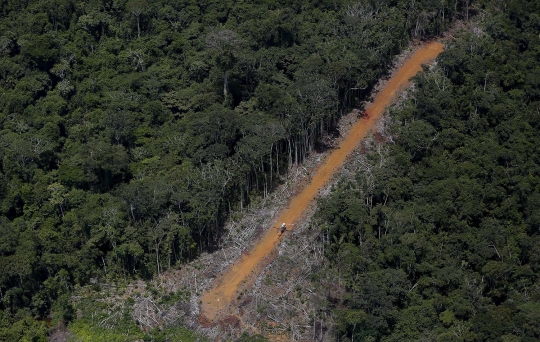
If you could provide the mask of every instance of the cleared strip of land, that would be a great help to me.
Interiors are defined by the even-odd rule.
[[[317,171],[309,184],[292,199],[276,221],[275,226],[271,227],[261,241],[232,265],[229,270],[217,278],[212,289],[201,297],[201,316],[204,321],[216,322],[232,313],[231,306],[247,278],[264,263],[268,261],[267,258],[274,248],[279,238],[276,229],[283,221],[288,224],[288,230],[292,228],[294,223],[301,218],[304,212],[316,197],[319,190],[327,184],[336,170],[341,167],[346,158],[366,136],[376,122],[382,115],[385,109],[393,100],[396,94],[408,83],[410,78],[421,70],[421,65],[427,63],[437,57],[444,50],[444,45],[438,42],[432,42],[418,49],[410,59],[406,61],[403,65],[393,76],[375,98],[373,104],[366,109],[366,115],[356,123],[337,149],[333,151]]]

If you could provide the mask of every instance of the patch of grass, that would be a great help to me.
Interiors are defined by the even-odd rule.
[[[89,342],[126,342],[144,338],[144,334],[138,327],[134,325],[125,330],[125,327],[115,327],[114,329],[110,329],[91,324],[80,320],[70,323],[69,329],[74,336],[75,336],[74,341]]]
[[[239,342],[268,342],[269,340],[265,337],[259,334],[255,335],[248,335],[248,334],[244,332],[238,341]]]
[[[163,295],[160,297],[159,302],[161,304],[170,306],[175,304],[176,303],[181,300],[187,300],[189,297],[189,291],[184,290],[180,290],[176,292],[171,292]]]
[[[207,341],[203,337],[183,327],[171,327],[161,330],[158,328],[145,332],[141,331],[135,324],[123,325],[118,326],[112,329],[97,326],[80,320],[70,324],[69,329],[74,336],[73,341],[88,342],[125,342],[139,340],[158,342],[174,341],[193,342],[198,342]]]
[[[192,331],[189,330],[183,327],[170,327],[166,328],[162,331],[155,329],[154,330],[149,337],[152,338],[148,341],[157,342],[175,341],[190,342],[202,342],[208,340]]]
[[[77,302],[76,307],[79,313],[79,317],[67,327],[73,335],[72,342],[125,342],[139,340],[156,342],[177,341],[191,342],[194,341],[207,341],[203,337],[188,329],[180,326],[172,326],[144,331],[133,321],[130,312],[130,308],[134,299],[130,297],[126,299],[127,306],[121,305],[112,309],[104,302],[97,301],[93,298],[84,298]],[[166,299],[172,302],[184,294],[180,291],[177,293],[171,293],[172,297]]]

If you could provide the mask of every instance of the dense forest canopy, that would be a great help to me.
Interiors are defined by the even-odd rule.
[[[346,293],[336,307],[337,338],[342,341],[538,341],[540,334],[540,70],[540,2],[523,0],[503,2],[493,5],[481,24],[448,45],[434,68],[428,68],[414,79],[415,90],[405,107],[391,112],[396,121],[393,141],[365,155],[355,179],[341,181],[328,198],[322,200],[318,215],[323,225],[323,236],[331,243],[327,255],[343,276]]]
[[[456,14],[465,15],[463,1],[256,1],[36,0],[0,0],[0,222],[0,305],[3,328],[25,317],[45,317],[55,302],[57,314],[67,321],[74,316],[68,300],[72,287],[87,284],[92,278],[149,276],[196,256],[201,251],[217,245],[220,228],[231,208],[246,206],[253,194],[266,194],[290,164],[297,163],[317,144],[317,138],[334,124],[340,113],[368,95],[377,78],[386,73],[393,56],[409,43],[410,38],[441,34]]]

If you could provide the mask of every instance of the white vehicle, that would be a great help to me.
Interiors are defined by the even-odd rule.
[[[279,232],[280,237],[286,230],[286,223],[282,223],[280,227],[278,228]]]

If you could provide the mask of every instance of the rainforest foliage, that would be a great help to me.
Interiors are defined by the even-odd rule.
[[[337,337],[341,341],[539,341],[540,334],[540,2],[522,1],[497,2],[482,23],[449,44],[438,60],[437,66],[428,68],[414,79],[415,90],[405,107],[392,112],[396,121],[393,139],[362,157],[361,168],[353,180],[342,180],[328,198],[322,201],[318,216],[324,223],[323,232],[330,245],[328,255],[345,283],[346,291],[336,305]]]
[[[91,279],[140,276],[147,277],[196,256],[201,251],[216,246],[221,226],[231,208],[246,206],[252,196],[267,193],[290,164],[299,162],[315,145],[320,134],[330,129],[341,112],[366,96],[379,77],[385,74],[393,57],[413,38],[439,35],[457,14],[464,15],[468,1],[375,1],[327,0],[311,1],[153,0],[0,0],[0,309],[0,339],[4,339],[11,326],[21,327],[10,337],[40,332],[42,325],[30,330],[28,317],[45,317],[52,310],[67,322],[75,315],[68,296],[73,287],[87,285]]]

